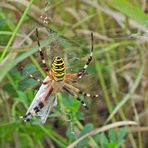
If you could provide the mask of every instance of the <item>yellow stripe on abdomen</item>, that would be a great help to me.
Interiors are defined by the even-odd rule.
[[[51,66],[51,70],[53,78],[55,81],[60,81],[64,80],[65,75],[66,71],[65,68],[66,70],[65,66],[64,61],[62,58],[58,57],[56,57],[53,62]]]

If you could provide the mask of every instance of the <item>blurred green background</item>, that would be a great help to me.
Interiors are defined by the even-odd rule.
[[[69,1],[63,0],[60,1],[56,0],[17,0],[9,1],[1,0],[0,3],[0,147],[5,148],[19,148],[34,147],[41,148],[45,147],[56,148],[72,147],[83,148],[116,148],[120,147],[127,148],[147,148],[148,144],[147,140],[148,132],[148,69],[147,71],[148,57],[148,4],[147,0],[73,0]],[[35,95],[40,86],[37,82],[29,78],[24,71],[25,70],[32,74],[34,74],[38,77],[43,80],[46,76],[41,66],[41,61],[38,53],[38,49],[35,32],[35,27],[39,27],[39,36],[41,44],[44,50],[44,55],[49,67],[54,57],[58,55],[64,58],[66,64],[67,72],[72,73],[78,72],[84,65],[90,53],[91,45],[91,40],[90,33],[92,32],[94,36],[94,52],[93,59],[84,77],[79,83],[74,85],[86,92],[93,94],[99,94],[99,98],[86,98],[79,96],[86,102],[90,109],[87,111],[81,107],[80,103],[64,92],[58,94],[58,106],[53,109],[45,125],[43,125],[36,119],[26,123],[18,118],[25,114]],[[127,120],[138,122],[138,126],[128,126]],[[40,16],[48,16],[48,24],[45,24]],[[122,121],[122,127],[119,127],[118,121]],[[79,143],[75,145],[71,145],[74,141]],[[84,134],[87,138],[81,139]],[[19,67],[23,66],[24,70]],[[110,126],[105,125],[110,124]]]

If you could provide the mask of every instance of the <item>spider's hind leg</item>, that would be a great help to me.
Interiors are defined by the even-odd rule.
[[[98,95],[94,95],[84,92],[77,88],[67,83],[65,83],[64,86],[69,89],[78,93],[84,96],[94,98],[98,98],[100,96]]]
[[[63,87],[63,91],[64,90],[69,94],[72,96],[81,103],[86,110],[88,110],[89,109],[85,102],[79,98],[79,96],[75,94],[65,87]]]

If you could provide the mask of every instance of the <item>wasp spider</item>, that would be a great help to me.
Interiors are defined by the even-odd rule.
[[[45,81],[40,81],[42,80],[38,79],[32,75],[29,76],[37,81],[42,84],[34,99],[32,103],[27,111],[26,115],[25,115],[21,118],[24,118],[25,121],[29,121],[31,119],[35,116],[41,116],[41,119],[44,124],[52,107],[56,105],[56,99],[55,94],[63,90],[77,100],[81,102],[85,109],[89,109],[88,108],[84,101],[80,99],[78,95],[76,93],[89,97],[98,97],[98,95],[92,95],[88,93],[86,93],[75,87],[67,83],[70,82],[74,83],[77,81],[72,78],[82,78],[82,77],[86,71],[86,70],[92,59],[93,53],[93,34],[91,33],[92,44],[91,51],[90,55],[86,63],[82,69],[77,73],[71,74],[66,72],[66,67],[63,59],[60,57],[59,56],[55,57],[51,65],[51,69],[49,70],[45,61],[42,49],[40,45],[38,34],[38,29],[36,29],[36,33],[38,46],[43,68],[47,76],[44,80]]]

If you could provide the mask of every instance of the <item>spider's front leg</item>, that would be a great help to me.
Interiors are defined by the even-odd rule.
[[[78,76],[79,79],[83,77],[84,73],[85,73],[87,68],[92,60],[93,54],[93,33],[91,33],[92,44],[91,51],[90,55],[87,61],[82,70],[81,69],[78,73],[72,74],[66,74],[66,78],[77,78]]]
[[[38,30],[36,27],[36,32],[37,42],[38,44],[39,52],[41,59],[42,65],[45,72],[50,78],[51,76],[50,70],[49,70],[44,57],[44,54],[41,47],[39,39]]]

